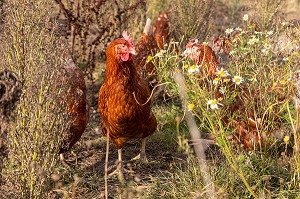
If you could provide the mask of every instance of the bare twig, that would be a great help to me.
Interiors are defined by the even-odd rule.
[[[108,156],[109,152],[109,130],[107,130],[107,136],[106,151],[105,166],[105,198],[108,199],[108,160],[109,154]]]
[[[201,131],[200,133],[196,124],[195,119],[191,112],[188,111],[186,106],[187,102],[187,95],[184,78],[180,72],[176,72],[174,78],[179,90],[179,94],[181,98],[184,108],[185,113],[185,117],[189,130],[191,134],[192,140],[201,140]],[[203,177],[204,185],[207,189],[207,197],[212,199],[215,198],[215,193],[213,181],[212,181],[208,167],[204,151],[202,144],[193,144],[194,148],[199,164],[201,174],[202,173]],[[202,143],[202,140],[201,142],[198,143]]]
[[[75,22],[76,19],[70,9],[69,11],[65,6],[61,0],[55,0],[55,1],[59,6],[65,17],[71,22]]]

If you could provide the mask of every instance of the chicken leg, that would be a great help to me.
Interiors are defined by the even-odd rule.
[[[116,170],[114,170],[111,174],[110,172],[109,176],[112,176],[118,173],[118,177],[121,183],[124,184],[125,180],[123,172],[124,168],[123,169],[122,153],[122,149],[118,149],[118,161]]]
[[[141,145],[141,149],[140,154],[130,160],[140,160],[142,162],[146,162],[144,163],[148,162],[145,151],[146,142],[146,138],[143,138],[142,141]]]
[[[118,162],[116,170],[109,174],[109,176],[116,175],[114,174],[118,173],[118,177],[122,184],[125,180],[124,175],[124,170],[127,171],[123,168],[122,153],[122,149],[118,149]],[[145,150],[146,142],[146,138],[144,138],[143,140],[142,138],[141,149],[140,154],[132,159],[130,160],[140,160],[142,162],[148,162],[146,156]]]
[[[118,171],[118,177],[121,183],[124,184],[125,178],[124,179],[123,169],[122,154],[122,149],[118,149],[118,163],[116,171]]]

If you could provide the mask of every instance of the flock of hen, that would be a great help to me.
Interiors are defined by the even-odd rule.
[[[157,125],[157,121],[151,109],[151,91],[154,87],[155,79],[155,68],[152,62],[146,62],[148,55],[163,49],[165,45],[169,40],[170,29],[168,16],[166,13],[160,15],[157,19],[153,29],[151,29],[151,21],[148,20],[143,33],[135,47],[132,38],[124,31],[123,38],[119,38],[110,43],[106,50],[106,74],[104,82],[99,91],[98,102],[98,106],[101,117],[101,127],[103,134],[107,136],[114,146],[118,150],[119,164],[118,169],[122,175],[122,147],[127,140],[137,138],[142,140],[141,152],[139,158],[145,161],[145,143],[147,137],[155,132]],[[88,105],[86,97],[86,89],[83,72],[70,61],[66,69],[71,74],[68,81],[72,82],[69,92],[71,101],[68,105],[68,110],[71,116],[74,120],[69,132],[70,136],[65,140],[64,145],[61,149],[61,153],[68,151],[80,138],[83,133],[88,122]],[[214,51],[208,45],[204,45],[197,40],[192,40],[186,46],[185,55],[195,62],[196,65],[201,65],[201,69],[200,73],[213,80],[221,68]],[[237,105],[231,108],[230,113],[239,112],[247,116],[247,120],[240,120],[234,121],[236,132],[235,136],[241,141],[246,148],[253,149],[255,142],[261,141],[265,138],[259,136],[257,132],[259,128],[252,111],[245,108],[237,97]],[[244,95],[248,94],[246,84],[239,87],[244,90]],[[220,97],[220,93],[216,93],[216,98]],[[223,118],[223,122],[228,122],[226,118]]]

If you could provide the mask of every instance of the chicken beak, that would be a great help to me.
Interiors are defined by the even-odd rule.
[[[137,53],[134,47],[130,47],[129,49],[129,53],[134,54],[132,55],[137,55]]]

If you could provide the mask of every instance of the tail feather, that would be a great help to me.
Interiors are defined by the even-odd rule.
[[[152,29],[151,21],[152,23],[151,19],[148,18],[146,22],[146,25],[145,25],[143,33],[150,36],[153,34]]]

